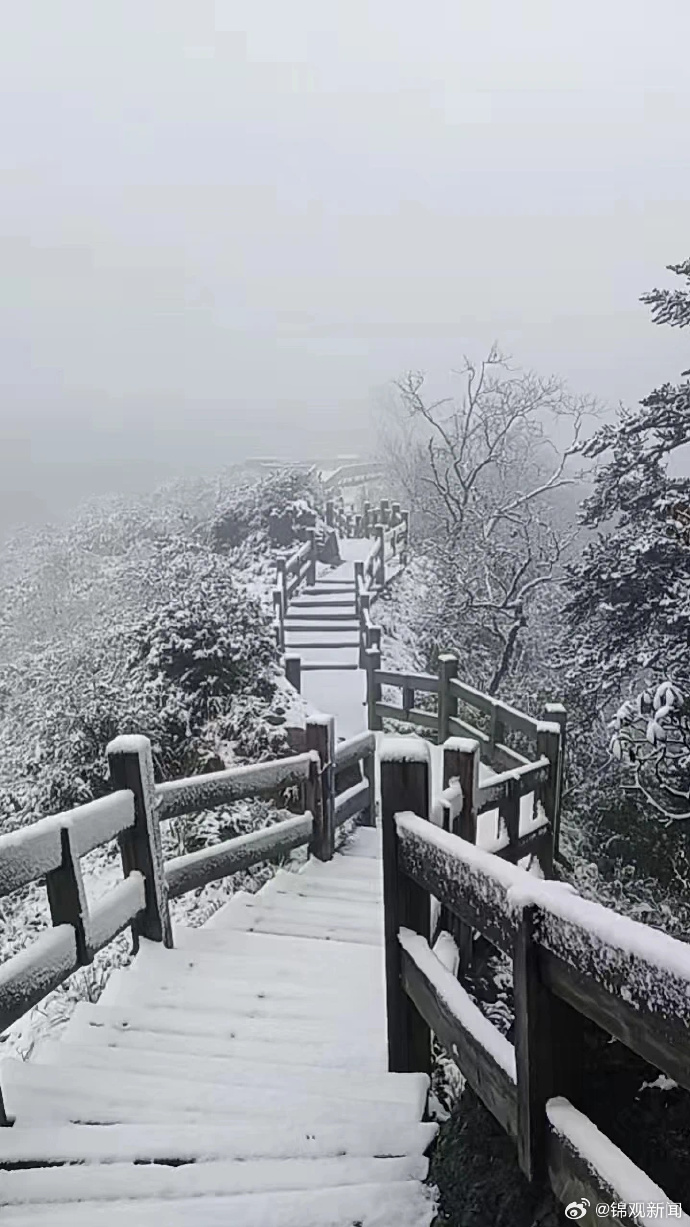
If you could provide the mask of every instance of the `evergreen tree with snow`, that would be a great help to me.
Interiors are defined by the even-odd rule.
[[[601,428],[583,448],[584,454],[598,461],[592,494],[583,505],[583,523],[595,534],[570,576],[571,594],[568,615],[576,649],[572,671],[591,715],[603,713],[611,717],[611,750],[629,769],[628,784],[667,820],[690,818],[690,476],[677,474],[678,451],[690,442],[690,371],[685,370],[677,383],[664,383],[631,410],[620,408],[616,421]],[[690,326],[690,260],[670,267],[682,284],[673,290],[655,290],[643,296],[655,323],[679,327]]]

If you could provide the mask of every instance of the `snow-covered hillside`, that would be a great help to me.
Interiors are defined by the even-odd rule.
[[[107,499],[87,505],[68,523],[36,533],[17,533],[0,557],[0,831],[5,832],[109,792],[105,748],[118,733],[139,732],[151,737],[157,776],[160,780],[287,753],[286,717],[295,700],[277,666],[270,605],[277,536],[283,545],[319,494],[307,475],[287,471],[256,482],[234,470],[216,479],[176,482],[141,500]],[[1,1048],[26,1057],[41,1034],[66,1022],[77,1000],[97,1000],[111,968],[129,961],[130,939],[125,933],[14,1027]],[[271,822],[271,807],[259,801],[239,804],[230,812],[197,815],[165,824],[162,835],[170,857]],[[23,948],[50,922],[45,891],[39,883],[0,901],[0,961]],[[255,890],[273,870],[260,867],[172,903],[174,917],[199,925],[237,888]],[[87,895],[94,901],[122,875],[119,851],[115,841],[83,858]]]

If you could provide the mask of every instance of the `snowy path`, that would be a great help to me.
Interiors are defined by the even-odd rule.
[[[176,929],[174,951],[146,942],[130,968],[113,974],[98,1004],[80,1004],[59,1042],[46,1043],[31,1062],[3,1062],[2,1081],[8,1110],[16,1116],[15,1127],[0,1131],[0,1165],[18,1169],[0,1171],[0,1198],[2,1227],[162,1227],[391,1227],[430,1227],[434,1206],[423,1183],[434,1125],[422,1123],[428,1087],[426,1075],[387,1073],[386,1048],[382,889],[379,832],[361,828],[329,865],[311,860],[298,873],[281,871],[255,895],[237,894],[202,929]],[[20,1168],[26,1162],[52,1166]]]
[[[286,621],[286,653],[300,656],[302,660],[302,694],[315,710],[335,715],[338,738],[349,738],[367,729],[365,673],[358,668],[359,626],[355,605],[354,561],[365,561],[373,543],[365,539],[343,539],[339,542],[342,563],[336,567],[318,566],[316,587],[304,589],[290,604]],[[312,663],[321,666],[318,670],[308,669]],[[322,668],[331,663],[337,668]]]

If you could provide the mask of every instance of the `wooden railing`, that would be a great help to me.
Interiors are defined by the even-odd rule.
[[[357,461],[353,462],[347,462],[339,466],[324,479],[323,483],[326,489],[334,489],[360,485],[382,479],[384,471],[382,465],[374,461]]]
[[[364,651],[380,641],[380,634],[371,621],[370,602],[385,586],[390,575],[390,562],[407,563],[409,543],[409,512],[400,509],[400,505],[384,499],[376,509],[366,502],[361,513],[356,514],[333,500],[327,503],[326,522],[342,538],[374,539],[373,545],[364,561],[355,563],[354,595],[355,599],[355,617],[359,621],[360,667],[365,667]],[[318,551],[315,529],[307,529],[309,539],[289,556],[278,560],[276,583],[273,592],[274,628],[279,651],[285,654],[285,623],[290,601],[304,586],[315,586]],[[301,663],[299,657],[291,655],[284,658],[287,678],[298,691],[301,684]]]
[[[307,532],[307,540],[290,555],[278,559],[276,583],[273,593],[274,630],[279,651],[285,651],[285,620],[290,600],[305,585],[314,585],[316,580],[316,570],[318,551],[315,528],[309,528]]]
[[[325,717],[308,720],[305,732],[305,752],[292,757],[155,785],[150,742],[143,736],[118,737],[108,748],[110,775],[115,791],[102,799],[34,823],[0,838],[0,899],[39,880],[45,880],[53,927],[0,966],[0,1034],[78,969],[92,962],[95,954],[131,925],[136,949],[140,937],[173,946],[169,900],[264,861],[277,861],[299,846],[308,845],[312,854],[325,862],[333,856],[336,830],[351,818],[370,826],[375,821],[375,736],[369,732],[335,746],[334,719]],[[296,787],[301,795],[301,814],[278,808],[275,824],[163,863],[160,822],[191,813],[221,808],[246,798],[277,797]],[[119,840],[124,878],[92,907],[87,903],[80,858],[114,838]],[[8,1123],[0,1091],[0,1125]]]
[[[690,1089],[690,947],[666,935],[584,899],[563,883],[545,882],[429,822],[430,748],[421,738],[402,737],[385,742],[380,754],[389,1068],[395,1072],[430,1071],[430,1034],[434,1034],[460,1069],[469,1085],[516,1144],[519,1164],[528,1180],[547,1179],[561,1202],[579,1201],[584,1212],[580,1220],[595,1227],[597,1204],[629,1203],[631,1187],[646,1201],[669,1200],[581,1111],[586,1018],[686,1089]],[[513,959],[514,1044],[498,1031],[430,948],[430,895],[467,928]]]
[[[420,727],[434,734],[437,744],[444,744],[449,737],[465,738],[475,745],[478,758],[498,774],[480,784],[476,773],[467,778],[466,791],[471,786],[475,791],[470,803],[475,816],[496,807],[505,822],[507,840],[514,845],[520,797],[533,791],[553,832],[554,855],[558,858],[561,800],[563,783],[566,719],[565,707],[557,703],[547,704],[544,719],[538,720],[501,701],[474,689],[458,679],[459,659],[450,653],[438,657],[438,673],[406,673],[381,669],[380,629],[368,626],[367,635],[362,635],[362,654],[367,672],[368,727],[375,732],[381,730],[385,719]],[[383,686],[401,689],[401,703],[393,704],[381,701]],[[436,696],[435,711],[416,707],[416,697],[420,694]]]

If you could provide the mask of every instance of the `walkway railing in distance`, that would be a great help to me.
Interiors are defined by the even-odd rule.
[[[458,677],[459,661],[452,653],[439,655],[437,673],[405,673],[381,669],[380,630],[377,638],[369,629],[370,647],[362,649],[367,675],[368,727],[376,732],[382,729],[385,718],[425,729],[433,733],[438,744],[444,744],[450,736],[462,738],[477,746],[480,759],[497,774],[477,787],[473,803],[475,814],[498,807],[509,841],[519,813],[520,797],[534,791],[536,807],[541,807],[553,833],[554,854],[557,858],[564,770],[566,716],[565,707],[557,703],[547,704],[544,720],[539,720],[460,681]],[[416,707],[416,697],[419,693],[436,695],[435,712]],[[400,705],[382,702],[382,686],[401,689]],[[543,771],[544,759],[548,764],[548,771]]]
[[[562,1203],[590,1201],[582,1221],[594,1227],[596,1204],[630,1202],[629,1188],[646,1189],[653,1202],[669,1200],[581,1111],[586,1018],[685,1088],[690,1090],[690,949],[686,944],[580,897],[563,883],[543,882],[429,822],[430,748],[420,737],[385,740],[381,749],[381,781],[389,1070],[399,1072],[429,1071],[432,1032],[461,1070],[470,1087],[516,1144],[519,1164],[528,1180],[547,1180]],[[493,946],[513,958],[514,1045],[494,1026],[430,948],[430,894],[465,925],[480,932]]]
[[[383,466],[375,461],[357,461],[342,464],[334,471],[324,478],[323,483],[327,490],[363,485],[367,482],[379,480],[384,476]]]
[[[0,838],[0,899],[44,877],[53,927],[0,966],[0,1034],[79,969],[93,962],[94,955],[130,925],[136,950],[140,936],[173,947],[169,900],[262,862],[279,860],[298,846],[308,845],[311,853],[325,862],[333,858],[336,830],[351,818],[372,826],[375,819],[374,777],[375,736],[367,732],[336,747],[333,717],[313,717],[306,725],[304,754],[155,785],[150,741],[142,736],[117,737],[107,749],[113,793],[68,812],[48,817]],[[163,862],[160,823],[190,813],[221,808],[246,798],[277,798],[293,787],[300,791],[301,814],[278,808],[274,825]],[[124,878],[93,906],[88,904],[82,876],[80,858],[114,838],[119,840]],[[9,1124],[0,1094],[0,1126]],[[358,779],[348,781],[354,767]]]
[[[278,559],[277,566],[276,584],[273,591],[274,626],[277,646],[280,651],[285,651],[285,619],[290,599],[295,595],[302,586],[315,584],[318,550],[315,528],[310,528],[305,542],[289,556]]]
[[[355,617],[359,622],[359,667],[365,668],[364,653],[369,646],[380,641],[380,631],[373,627],[369,611],[370,601],[386,586],[388,565],[395,560],[404,565],[407,559],[409,543],[409,513],[401,510],[399,504],[383,499],[378,509],[365,502],[362,514],[345,510],[344,504],[331,500],[327,504],[326,521],[342,538],[375,539],[365,561],[355,563],[354,595],[355,601]],[[302,660],[294,653],[286,655],[285,626],[290,601],[305,585],[314,586],[316,581],[317,548],[314,529],[309,529],[309,539],[291,555],[278,561],[276,584],[273,590],[274,625],[277,646],[284,655],[284,667],[289,681],[299,692],[301,684]],[[328,578],[324,577],[324,586],[328,586]]]

